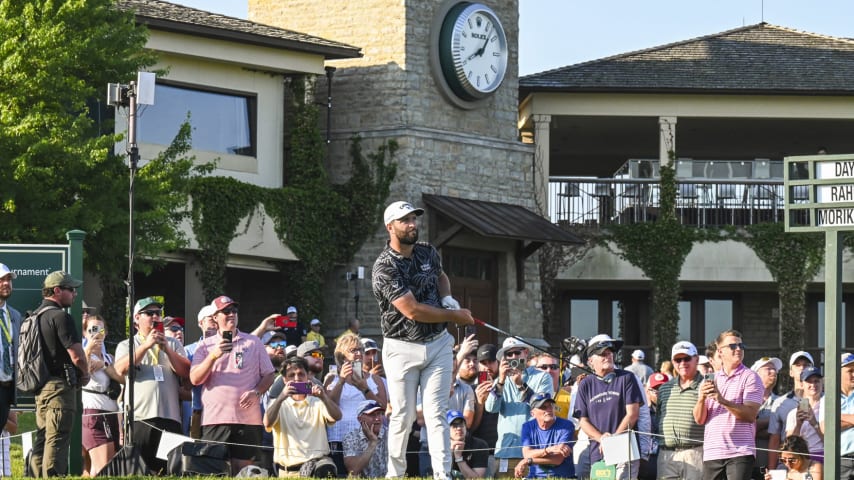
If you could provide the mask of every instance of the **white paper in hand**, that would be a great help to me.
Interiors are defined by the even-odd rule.
[[[637,440],[633,432],[624,432],[619,434],[608,436],[602,439],[601,443],[604,457],[604,461],[606,465],[613,465],[641,459],[640,457]]]

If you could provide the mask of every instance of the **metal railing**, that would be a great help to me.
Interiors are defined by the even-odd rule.
[[[660,208],[660,186],[658,180],[642,179],[600,179],[576,177],[551,177],[548,191],[549,211],[552,222],[559,225],[596,227],[614,224],[630,224],[653,221],[658,217]],[[768,222],[782,222],[784,218],[784,189],[782,180],[763,179],[721,180],[699,179],[677,179],[676,215],[683,224],[701,227],[742,226]],[[807,201],[806,189],[791,191],[793,201]]]

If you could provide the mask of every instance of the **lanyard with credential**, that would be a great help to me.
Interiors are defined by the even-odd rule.
[[[148,349],[147,353],[151,358],[151,365],[159,365],[158,357],[159,359],[159,346],[155,345]],[[138,333],[137,337],[139,340],[140,346],[145,342],[145,337]]]

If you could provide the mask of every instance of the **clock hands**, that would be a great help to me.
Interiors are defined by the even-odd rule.
[[[483,55],[488,44],[490,40],[488,37],[485,40],[483,45],[476,51],[467,58],[467,60],[471,61],[474,57],[479,56],[483,56]]]

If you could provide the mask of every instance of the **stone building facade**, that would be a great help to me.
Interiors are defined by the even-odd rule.
[[[518,103],[518,1],[484,1],[496,12],[506,32],[509,54],[506,78],[496,93],[475,108],[463,109],[446,99],[431,69],[431,35],[436,27],[436,18],[450,3],[436,0],[371,0],[318,2],[311,0],[249,0],[250,20],[333,39],[360,47],[363,57],[327,62],[334,68],[329,169],[333,177],[347,174],[349,138],[358,133],[367,152],[391,138],[401,145],[396,157],[398,173],[388,202],[405,199],[423,207],[422,193],[520,206],[535,211],[533,149],[520,141],[516,124]],[[521,275],[516,271],[516,241],[477,235],[465,230],[443,246],[442,253],[457,297],[471,305],[476,316],[517,334],[539,338],[543,336],[537,254],[526,257]],[[347,318],[356,315],[363,319],[363,332],[379,336],[376,304],[370,288],[370,268],[388,237],[378,218],[376,235],[364,245],[353,260],[329,279],[330,293],[326,300],[327,331],[343,330]],[[428,207],[421,224],[421,240],[434,241],[441,227],[441,213]],[[346,281],[345,271],[356,272],[358,266],[365,266],[365,280]],[[326,97],[325,78],[318,78],[317,94]],[[352,301],[357,288],[360,300],[357,313]],[[466,273],[465,264],[481,266]],[[484,332],[483,339],[496,340],[493,334]],[[464,290],[475,283],[477,292]]]

